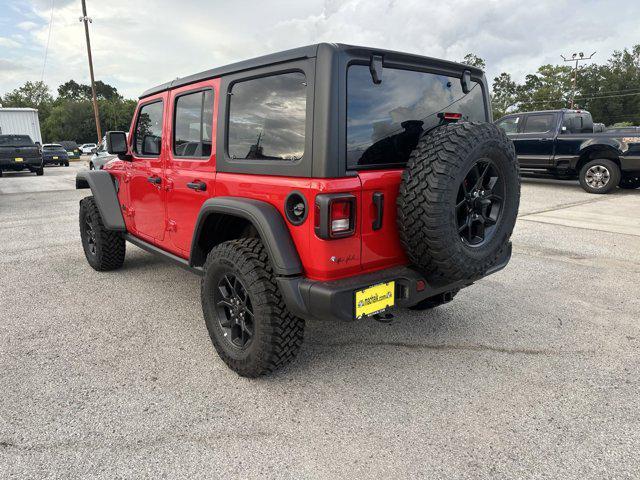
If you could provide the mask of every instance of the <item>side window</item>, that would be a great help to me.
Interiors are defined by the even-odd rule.
[[[518,127],[521,117],[511,117],[502,120],[497,123],[498,127],[504,130],[507,135],[512,134],[518,134]]]
[[[527,117],[523,133],[545,133],[550,131],[553,129],[554,121],[554,114],[542,114],[540,115],[531,115]]]
[[[228,155],[234,159],[297,160],[303,156],[305,141],[306,107],[306,84],[305,75],[301,72],[290,72],[238,82],[232,86],[229,110],[228,145]]]
[[[162,100],[141,107],[138,116],[134,133],[134,144],[135,152],[140,155],[153,156],[158,156],[161,150],[162,132],[163,104]]]
[[[179,96],[176,100],[174,117],[173,140],[173,152],[176,157],[187,157],[206,158],[210,157],[212,149],[213,107],[214,96],[212,90],[206,90]]]

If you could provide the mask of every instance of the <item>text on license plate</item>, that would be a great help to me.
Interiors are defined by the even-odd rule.
[[[23,162],[23,158],[19,157],[16,157],[15,160],[15,162]]]
[[[395,281],[378,284],[355,292],[355,315],[356,319],[382,312],[386,309],[394,306],[395,294]]]

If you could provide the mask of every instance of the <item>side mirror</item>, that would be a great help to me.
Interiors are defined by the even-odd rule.
[[[127,140],[125,132],[119,131],[110,131],[106,133],[106,138],[107,150],[110,154],[119,155],[126,155],[128,151]]]

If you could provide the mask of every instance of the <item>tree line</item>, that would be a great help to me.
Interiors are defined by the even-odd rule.
[[[568,108],[573,97],[575,107],[590,111],[595,121],[611,126],[640,125],[640,43],[629,49],[615,51],[604,64],[581,65],[578,69],[576,88],[574,93],[572,67],[565,65],[541,65],[535,73],[527,74],[523,82],[515,82],[508,72],[504,72],[493,79],[491,95],[494,120],[510,112]],[[91,100],[92,95],[90,86],[70,80],[58,87],[55,98],[48,86],[42,82],[27,81],[24,85],[0,97],[0,104],[6,107],[29,107],[38,109],[43,141],[48,142],[71,140],[83,143],[96,141],[96,132]],[[97,80],[95,84],[103,131],[114,130],[128,131],[137,102],[123,97],[116,88]],[[467,54],[462,62],[485,69],[486,65],[483,59],[473,54]]]
[[[81,143],[96,142],[96,129],[93,111],[91,86],[70,80],[57,88],[57,96],[53,96],[49,87],[41,81],[34,82],[28,81],[20,87],[0,97],[0,104],[4,107],[20,107],[37,108],[44,143],[72,140]],[[137,103],[136,100],[126,99],[113,86],[96,80],[95,86],[100,115],[100,121],[103,132],[110,130],[128,130]]]
[[[544,64],[534,73],[527,75],[522,83],[515,82],[508,72],[504,72],[493,79],[491,96],[494,120],[510,112],[569,108],[573,96],[574,108],[589,110],[595,121],[610,126],[640,125],[640,43],[629,49],[615,51],[605,63],[582,65],[578,67],[575,93],[573,86],[573,66]],[[483,59],[473,54],[468,54],[462,62],[483,68],[485,64]]]

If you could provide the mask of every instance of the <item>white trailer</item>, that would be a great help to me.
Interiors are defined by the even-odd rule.
[[[29,135],[34,142],[42,143],[42,139],[38,115],[38,110],[31,108],[4,108],[0,107],[0,134],[18,134]]]

